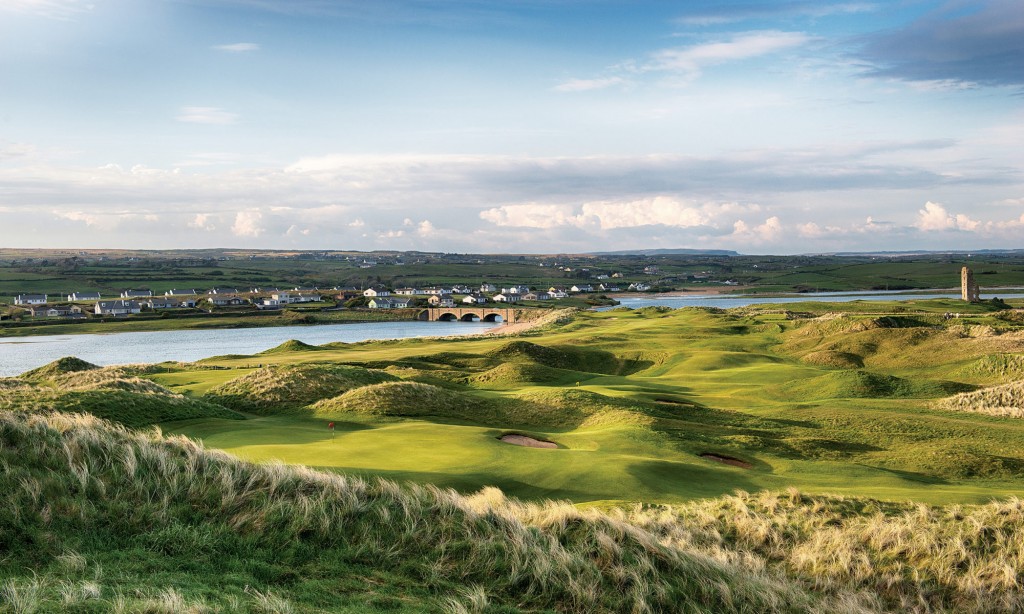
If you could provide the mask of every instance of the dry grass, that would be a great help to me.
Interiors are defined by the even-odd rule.
[[[946,410],[979,413],[994,416],[1024,418],[1024,380],[998,385],[971,392],[962,393],[943,399],[935,404],[937,408]]]

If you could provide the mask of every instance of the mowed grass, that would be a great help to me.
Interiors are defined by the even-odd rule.
[[[203,439],[207,444],[256,461],[278,460],[338,471],[450,486],[466,493],[491,484],[523,498],[567,498],[580,503],[599,501],[677,502],[731,492],[796,487],[804,491],[930,502],[981,502],[1020,492],[1024,482],[1024,421],[942,410],[936,401],[955,392],[998,384],[1000,372],[1014,372],[1024,345],[1017,323],[994,320],[987,310],[952,321],[917,321],[946,306],[941,300],[918,313],[908,304],[890,316],[853,312],[841,317],[818,318],[778,312],[650,309],[579,313],[574,320],[515,338],[425,339],[326,345],[314,351],[286,351],[259,357],[266,366],[336,362],[382,369],[403,379],[424,382],[455,399],[450,409],[407,397],[369,412],[324,399],[319,405],[336,409],[318,417],[311,402],[307,412],[267,416],[240,422],[209,420],[172,425],[175,432]],[[152,376],[173,389],[198,396],[244,372],[248,357],[224,357],[203,362],[212,369]],[[530,434],[559,443],[557,450],[519,448],[496,440],[504,432]],[[746,470],[699,457],[705,452],[739,459],[753,466]],[[844,354],[846,362],[821,364],[803,356],[830,351]],[[327,421],[337,422],[336,438],[331,440]],[[840,312],[845,305],[836,303],[821,312]],[[366,388],[348,394],[362,399]]]

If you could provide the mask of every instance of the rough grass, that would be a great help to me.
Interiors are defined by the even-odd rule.
[[[193,399],[174,392],[154,382],[131,375],[138,371],[131,367],[99,367],[83,370],[46,369],[44,379],[33,381],[21,379],[0,379],[0,409],[34,412],[49,410],[87,413],[131,427],[140,427],[165,422],[203,418],[241,419],[240,415],[222,406],[203,399]]]
[[[820,399],[859,398],[928,398],[941,396],[953,392],[974,389],[970,385],[953,382],[931,381],[919,379],[913,380],[861,370],[831,372],[820,376],[787,383],[770,390],[781,398]]]
[[[466,394],[418,382],[404,381],[381,383],[358,388],[332,398],[323,400],[312,406],[318,416],[331,416],[349,413],[383,416],[397,416],[416,417],[427,416],[466,419],[476,419],[484,423],[492,422],[488,418],[494,411],[485,400]]]
[[[212,388],[206,394],[211,400],[230,408],[251,413],[264,414],[301,408],[362,386],[397,380],[395,376],[382,371],[355,366],[332,364],[302,364],[289,366],[271,366],[262,368]]]
[[[1014,382],[982,389],[971,392],[961,393],[937,402],[936,407],[947,410],[956,411],[978,413],[994,416],[1024,418],[1024,379]]]
[[[7,580],[0,594],[0,607],[10,611],[57,610],[93,600],[97,610],[129,606],[137,611],[201,611],[226,608],[259,611],[259,596],[274,595],[280,607],[308,612],[358,607],[358,612],[401,608],[408,603],[420,611],[487,611],[552,610],[570,612],[761,612],[849,610],[853,595],[819,595],[800,583],[744,564],[675,545],[623,516],[579,511],[566,504],[525,505],[509,501],[493,488],[471,498],[424,486],[407,487],[278,465],[252,465],[202,448],[190,440],[122,430],[85,416],[4,413],[0,413],[0,512],[0,535],[9,554],[0,561],[0,572]]]
[[[203,448],[192,440],[126,430],[86,416],[0,413],[0,540],[7,554],[0,562],[0,611],[241,611],[712,612],[999,612],[1024,609],[1024,502],[1018,499],[973,506],[935,506],[787,492],[744,493],[682,505],[581,510],[562,503],[523,504],[490,487],[466,498],[447,490],[327,474],[300,467],[250,464]]]
[[[847,352],[843,352],[831,350],[822,350],[809,353],[801,357],[801,361],[811,365],[833,368],[852,369],[860,369],[864,367],[863,359],[858,355]]]
[[[44,380],[69,373],[79,372],[100,369],[98,365],[93,364],[76,357],[64,357],[45,365],[24,373],[21,377],[33,380]]]

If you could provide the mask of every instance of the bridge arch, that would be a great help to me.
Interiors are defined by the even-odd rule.
[[[481,320],[480,314],[473,312],[467,312],[462,314],[459,320],[465,322],[470,322],[477,321]]]

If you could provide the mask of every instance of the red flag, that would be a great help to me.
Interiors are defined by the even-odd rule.
[[[334,430],[335,426],[335,422],[331,422],[328,424],[328,428],[332,430]]]

